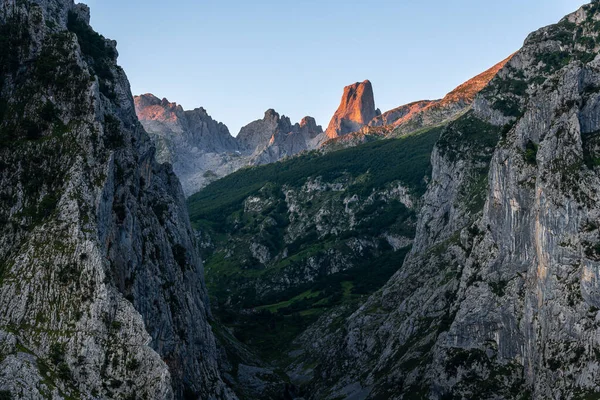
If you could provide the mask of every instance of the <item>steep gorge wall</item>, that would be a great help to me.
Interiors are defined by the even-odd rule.
[[[0,221],[0,388],[16,398],[217,398],[235,398],[219,377],[215,342],[208,322],[209,314],[202,270],[179,181],[169,167],[155,163],[153,145],[137,119],[127,77],[116,63],[115,43],[96,34],[89,26],[89,9],[70,0],[3,1],[0,13]]]
[[[320,341],[309,343],[310,331],[305,335],[305,348],[321,362],[313,375],[321,390],[313,398],[333,398],[351,395],[361,398],[486,398],[588,398],[600,389],[598,328],[598,222],[599,205],[598,144],[600,93],[598,22],[600,18],[600,6],[595,1],[554,25],[531,34],[523,46],[477,98],[472,111],[455,122],[443,133],[432,157],[433,175],[419,220],[413,251],[398,274],[340,327],[334,327]]]

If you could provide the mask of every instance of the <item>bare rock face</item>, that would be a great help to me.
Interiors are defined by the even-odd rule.
[[[169,102],[166,98],[161,100],[152,94],[147,94],[134,97],[137,116],[157,148],[156,158],[159,163],[170,163],[181,181],[185,195],[190,195],[198,191],[201,187],[246,165],[246,161],[239,156],[237,140],[230,135],[228,128],[223,124],[213,120],[203,108],[186,111],[178,104]]]
[[[392,126],[398,121],[402,119],[409,119],[417,113],[430,106],[435,101],[422,100],[395,108],[380,115],[371,120],[368,125],[371,127]]]
[[[512,55],[482,73],[462,84],[449,93],[441,100],[431,102],[422,109],[399,118],[392,123],[393,128],[389,136],[395,137],[405,135],[427,127],[438,125],[442,123],[451,121],[462,115],[473,103],[476,96],[498,73],[512,57]]]
[[[217,351],[211,327],[203,271],[179,182],[169,166],[155,162],[155,148],[136,117],[129,84],[123,70],[117,66],[115,44],[94,32],[89,25],[89,9],[70,0],[38,1],[4,1],[0,10],[0,191],[0,389],[3,397],[36,399],[51,398],[137,398],[160,399],[185,398],[235,398],[221,378],[217,363]]]
[[[322,137],[317,146],[323,151],[334,151],[342,148],[351,147],[367,142],[383,138],[400,137],[424,129],[447,123],[459,117],[471,107],[476,96],[504,66],[512,56],[511,56],[496,65],[459,86],[440,100],[421,100],[401,106],[376,116],[368,122],[368,126],[363,126],[355,131],[336,137]]]
[[[600,292],[598,288],[600,257],[598,221],[600,214],[600,137],[600,78],[599,37],[600,4],[594,1],[557,23],[530,34],[524,45],[475,98],[472,109],[449,125],[438,142],[432,156],[433,171],[431,183],[424,197],[413,250],[398,273],[341,326],[324,322],[319,327],[320,341],[309,341],[317,332],[306,332],[307,351],[315,353],[319,361],[313,398],[401,399],[410,396],[435,399],[456,398],[509,399],[592,398],[600,391],[600,374],[598,369]]]
[[[331,139],[357,131],[364,126],[368,125],[371,120],[377,116],[372,85],[370,81],[366,80],[364,82],[355,84],[345,87],[340,105],[333,117],[325,133],[327,137]]]
[[[156,157],[158,162],[172,164],[174,171],[181,180],[186,197],[192,195],[208,184],[237,170],[246,166],[276,162],[284,157],[291,156],[312,148],[312,141],[324,131],[312,117],[305,117],[300,123],[292,124],[288,117],[279,115],[275,110],[270,109],[265,112],[264,118],[253,122],[243,127],[237,137],[232,137],[224,124],[214,121],[203,108],[186,111],[179,105],[157,97],[151,94],[135,96],[135,103],[137,116],[153,141],[157,149]]]
[[[292,126],[288,118],[284,116],[277,124],[277,128],[273,131],[268,131],[271,133],[268,142],[259,142],[251,157],[253,165],[267,164],[278,161],[285,157],[293,156],[302,152],[313,148],[312,141],[323,133],[322,127],[317,125],[315,119],[311,117],[305,117],[299,124],[297,123]],[[262,139],[267,139],[265,134]]]
[[[134,97],[136,112],[140,121],[150,135],[174,136],[179,135],[184,136],[185,141],[207,152],[218,152],[235,151],[237,147],[235,138],[231,136],[227,127],[223,124],[212,119],[203,107],[188,111],[184,111],[182,107],[165,99],[160,100],[152,94],[147,94]]]
[[[247,154],[251,154],[255,152],[257,148],[267,146],[274,135],[278,132],[290,132],[292,125],[290,119],[285,116],[280,117],[280,116],[274,109],[270,109],[265,112],[263,119],[257,120],[241,128],[239,133],[236,138],[241,150]]]

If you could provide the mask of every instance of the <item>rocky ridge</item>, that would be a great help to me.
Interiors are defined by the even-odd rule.
[[[512,55],[491,68],[464,83],[449,93],[442,100],[422,100],[398,107],[375,117],[367,123],[359,126],[356,130],[341,136],[331,138],[320,145],[322,151],[333,151],[342,148],[351,147],[363,143],[384,138],[398,137],[449,122],[459,117],[470,108],[476,96],[512,57]]]
[[[236,398],[220,377],[217,349],[211,328],[202,268],[179,181],[169,166],[156,163],[154,146],[136,117],[129,82],[117,63],[116,43],[96,34],[89,25],[89,8],[69,0],[7,1],[2,2],[0,13],[0,252],[0,390],[3,397],[38,399],[83,398]]]
[[[213,120],[203,108],[186,111],[178,104],[169,102],[166,98],[161,100],[151,94],[134,97],[136,112],[139,119],[153,141],[157,149],[156,154],[157,161],[162,163],[166,162],[172,165],[174,171],[181,180],[185,195],[189,195],[194,193],[202,187],[218,178],[229,174],[246,165],[246,160],[240,156],[238,144],[225,125]]]
[[[324,135],[329,139],[333,139],[357,131],[379,115],[381,112],[375,108],[375,103],[372,85],[370,81],[367,80],[345,87],[341,102],[331,121]]]
[[[160,162],[172,162],[175,171],[182,181],[186,195],[195,193],[208,184],[246,166],[267,164],[311,150],[331,151],[389,137],[397,137],[443,124],[457,118],[470,107],[476,94],[485,86],[506,63],[507,59],[458,87],[440,100],[422,100],[393,109],[382,114],[375,106],[372,84],[368,80],[345,87],[340,104],[324,133],[312,117],[306,117],[298,124],[292,124],[288,117],[282,116],[272,109],[266,111],[264,117],[243,127],[234,139],[223,124],[213,121],[203,109],[184,112],[181,107],[165,99],[161,100],[152,95],[136,96],[136,109],[139,119],[157,145],[157,157]],[[185,122],[183,115],[196,115],[197,124]]]
[[[263,119],[255,121],[243,127],[237,137],[232,137],[226,126],[213,120],[203,108],[185,112],[182,107],[165,99],[161,100],[150,94],[135,97],[136,111],[140,121],[153,140],[157,148],[157,161],[170,163],[181,181],[186,195],[192,195],[208,184],[245,166],[271,163],[311,148],[311,141],[323,132],[312,117],[305,117],[300,123],[292,124],[288,117],[280,115],[272,109],[266,111]]]

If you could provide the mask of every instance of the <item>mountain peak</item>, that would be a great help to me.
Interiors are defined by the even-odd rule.
[[[318,130],[321,131],[322,129],[321,127],[317,125],[315,118],[308,116],[306,116],[301,120],[300,125],[299,123],[301,129],[302,128],[306,127],[309,129],[316,131]]]
[[[278,113],[273,109],[267,109],[269,110],[265,111],[264,118],[264,120],[271,120],[276,121],[280,119],[280,114]]]
[[[369,123],[373,118],[377,116],[372,85],[368,79],[345,87],[341,102],[327,129],[326,134],[329,138],[339,137],[358,130]]]

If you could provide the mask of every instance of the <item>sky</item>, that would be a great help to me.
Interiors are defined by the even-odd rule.
[[[92,16],[91,23],[95,30],[118,42],[119,64],[126,70],[134,94],[151,93],[182,105],[186,110],[203,106],[213,118],[226,124],[234,136],[247,123],[261,118],[269,107],[290,117],[293,123],[309,114],[325,129],[339,104],[344,86],[367,79],[373,83],[376,106],[385,111],[416,100],[440,98],[460,84],[497,63],[520,48],[527,35],[540,27],[554,23],[589,1],[579,0],[436,0],[426,1],[404,0],[178,0],[87,0]]]

